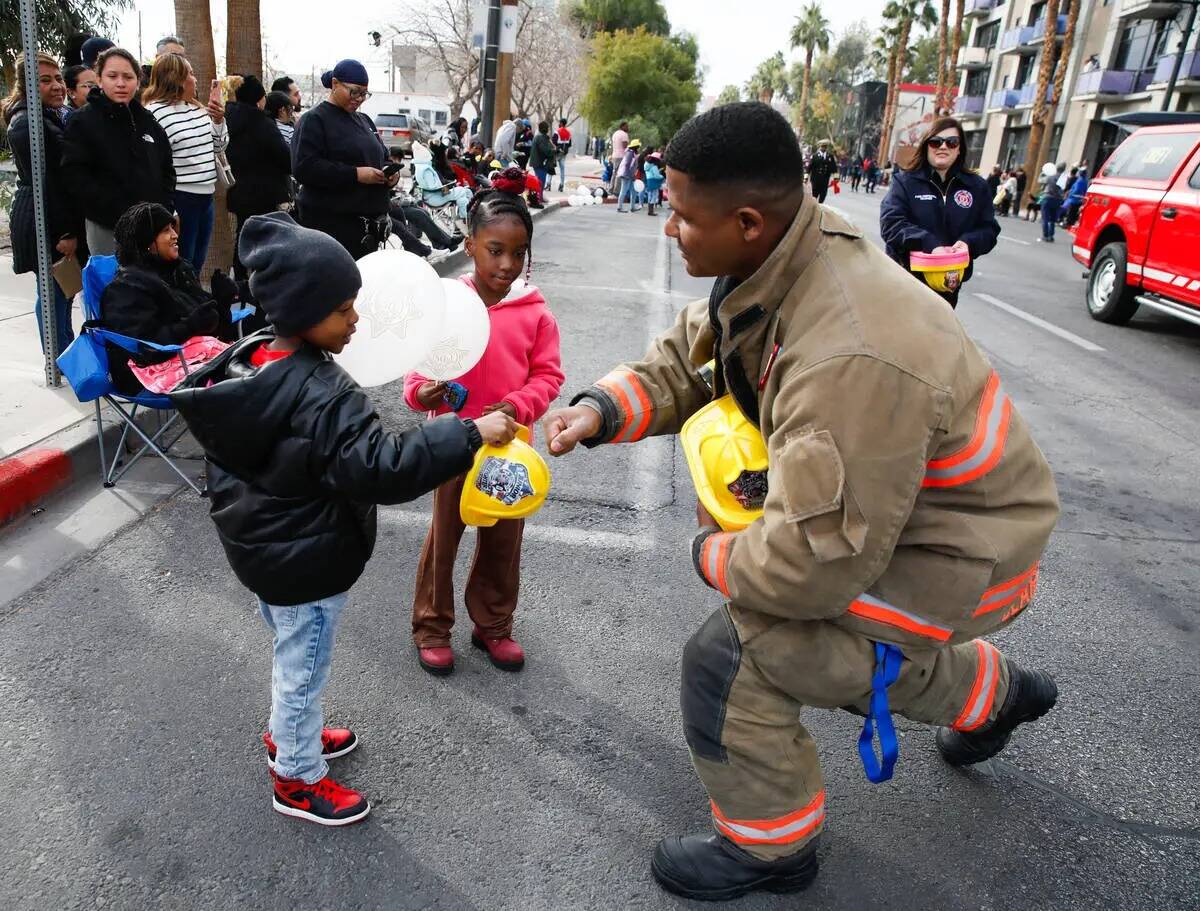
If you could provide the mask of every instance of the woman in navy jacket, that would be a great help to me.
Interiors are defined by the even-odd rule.
[[[972,262],[963,277],[963,283],[971,277],[975,260],[993,250],[1000,231],[994,212],[992,195],[984,178],[964,169],[965,135],[959,122],[951,117],[943,117],[933,123],[914,153],[912,162],[905,170],[896,172],[880,210],[881,232],[888,254],[905,269],[909,269],[909,254],[915,251],[927,253],[957,251],[968,251]],[[953,308],[957,303],[959,288],[941,294]]]

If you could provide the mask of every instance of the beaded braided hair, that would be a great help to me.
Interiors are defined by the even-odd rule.
[[[526,282],[530,279],[532,267],[532,252],[533,220],[528,208],[521,196],[499,189],[491,189],[477,192],[468,205],[468,231],[472,237],[482,228],[504,218],[514,218],[521,222],[525,228],[528,236]]]

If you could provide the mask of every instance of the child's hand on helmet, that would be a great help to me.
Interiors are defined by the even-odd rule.
[[[485,444],[496,445],[505,445],[513,440],[516,436],[518,425],[508,414],[501,410],[497,410],[476,419],[474,422]]]

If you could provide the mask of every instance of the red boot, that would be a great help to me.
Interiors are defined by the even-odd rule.
[[[495,638],[485,638],[477,624],[473,630],[471,643],[477,648],[487,651],[491,662],[497,668],[507,671],[517,671],[523,668],[525,660],[524,650],[511,637]]]
[[[431,674],[439,676],[449,675],[454,669],[454,653],[448,645],[443,647],[418,648],[418,659],[422,668]]]

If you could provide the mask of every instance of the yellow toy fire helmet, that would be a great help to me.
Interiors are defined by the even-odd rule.
[[[550,474],[547,464],[530,444],[531,437],[528,428],[519,425],[517,438],[505,446],[485,445],[476,453],[473,465],[466,477],[460,501],[460,516],[465,525],[489,527],[502,519],[524,518],[536,512],[543,504],[550,487]]]
[[[954,292],[961,286],[962,279],[970,262],[970,256],[967,252],[937,253],[927,254],[913,251],[910,255],[910,270],[921,275],[932,290],[940,292]]]
[[[697,412],[682,427],[680,439],[700,502],[725,531],[740,531],[762,516],[767,487],[768,453],[761,432],[743,415],[729,394],[713,401]]]

